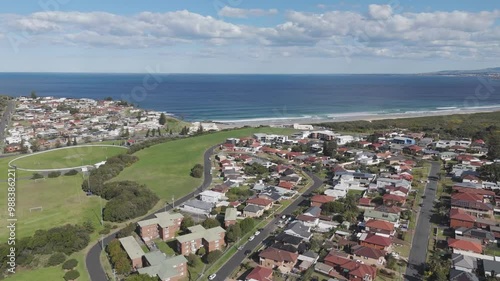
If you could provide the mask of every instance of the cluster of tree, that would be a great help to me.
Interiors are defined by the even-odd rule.
[[[147,148],[151,146],[173,140],[176,138],[168,137],[158,137],[160,138],[149,139],[136,144],[131,145],[127,153],[130,154],[132,154],[145,148]]]
[[[478,168],[477,170],[482,178],[488,180],[486,181],[496,182],[500,181],[500,163],[494,163],[490,165],[484,165]]]
[[[106,204],[103,211],[103,216],[104,220],[114,222],[121,222],[144,215],[158,202],[159,198],[145,186],[132,181],[121,181],[117,182],[112,182],[104,184],[104,187],[100,196],[109,201]]]
[[[323,155],[331,157],[334,157],[337,153],[337,142],[335,141],[325,141],[323,144]]]
[[[181,135],[188,135],[189,133],[189,128],[185,126],[181,129],[180,134]]]
[[[354,195],[348,194],[345,198],[341,198],[341,199],[323,204],[322,209],[322,213],[328,215],[335,214],[338,220],[351,222],[355,221],[359,213],[359,210],[357,206],[357,200]]]
[[[291,149],[292,152],[310,152],[310,147],[306,144],[300,143],[300,144],[292,146]]]
[[[203,174],[204,170],[203,165],[199,164],[195,164],[193,168],[191,169],[190,174],[192,177],[199,178],[203,177]]]
[[[268,169],[264,166],[260,164],[256,163],[252,163],[251,165],[245,165],[244,170],[245,174],[250,175],[262,175],[268,172]]]
[[[221,225],[219,221],[213,218],[208,218],[202,222],[202,226],[207,229],[213,228]]]
[[[426,270],[424,276],[426,277],[425,280],[436,281],[444,281],[449,280],[447,276],[448,276],[450,269],[450,260],[441,258],[441,257],[437,251],[434,251],[429,259],[429,261],[426,265]]]
[[[97,169],[91,170],[89,175],[89,179],[85,179],[82,184],[82,189],[87,192],[91,192],[94,194],[100,195],[104,187],[104,183],[109,180],[117,176],[124,168],[129,166],[138,161],[138,157],[132,155],[126,154],[121,154],[116,156],[109,158],[104,165],[102,165]]]
[[[127,253],[123,249],[118,239],[113,239],[106,247],[106,251],[108,254],[112,265],[118,274],[128,274],[132,269],[132,264],[128,258]]]
[[[42,174],[38,173],[33,173],[32,177],[30,178],[34,180],[44,178],[44,176]]]
[[[243,235],[252,231],[255,226],[255,220],[252,218],[245,218],[245,219],[235,224],[228,227],[226,233],[226,239],[229,243],[238,241]]]
[[[155,137],[153,136],[157,135],[161,137],[162,136],[161,129],[159,128],[154,128],[151,130],[152,129],[148,129],[148,131],[147,131],[145,136],[146,138],[151,137]]]
[[[227,196],[229,201],[233,201],[242,200],[251,197],[253,194],[254,196],[254,191],[250,190],[251,189],[246,189],[238,187],[235,187],[235,188],[228,189],[230,190],[226,193],[226,197]]]
[[[72,176],[78,174],[78,171],[75,169],[73,169],[68,171],[63,175],[68,176]]]
[[[90,235],[94,229],[88,225],[72,225],[68,224],[63,226],[53,228],[46,230],[37,230],[32,236],[28,237],[18,238],[15,245],[16,249],[16,265],[22,267],[36,267],[40,260],[39,255],[51,255],[48,260],[46,265],[50,266],[63,263],[66,257],[85,248],[88,244],[90,240]],[[8,266],[9,256],[11,246],[7,242],[0,245],[0,277],[5,273]]]
[[[79,109],[78,108],[74,108],[70,106],[63,104],[61,104],[57,106],[57,110],[60,111],[69,111],[69,113],[73,115],[74,114],[75,114],[79,113]]]
[[[53,171],[48,173],[48,178],[56,178],[60,176],[61,174],[61,172],[59,171]]]
[[[134,232],[136,228],[136,224],[132,223],[128,223],[126,227],[123,228],[116,233],[116,238],[121,238],[129,236]]]
[[[164,125],[167,123],[167,119],[164,113],[161,113],[160,117],[159,118],[159,124],[163,126]]]

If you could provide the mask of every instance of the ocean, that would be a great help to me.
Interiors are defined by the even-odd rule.
[[[167,112],[188,121],[239,121],[321,119],[343,118],[347,116],[370,115],[410,114],[465,109],[500,107],[500,80],[490,81],[476,77],[427,76],[413,75],[216,75],[194,74],[103,74],[78,73],[0,73],[0,93],[14,96],[29,95],[31,91],[36,91],[39,96],[103,99],[109,96],[116,100],[126,100],[142,108]]]

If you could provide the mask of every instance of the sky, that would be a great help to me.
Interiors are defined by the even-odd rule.
[[[496,1],[475,1],[457,0],[451,1],[417,0],[359,1],[281,0],[184,0],[180,1],[134,0],[22,0],[0,0],[0,72],[90,72],[135,73],[157,72],[166,73],[284,73],[326,74],[333,73],[418,73],[442,70],[475,69],[500,66],[500,4]]]

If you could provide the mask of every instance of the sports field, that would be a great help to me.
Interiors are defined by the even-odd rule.
[[[139,156],[139,161],[124,170],[114,180],[130,180],[145,184],[162,199],[169,201],[174,197],[178,198],[188,193],[201,184],[202,179],[198,178],[194,178],[190,176],[190,171],[193,166],[198,163],[203,163],[203,155],[206,149],[216,144],[223,142],[226,138],[233,137],[241,137],[250,136],[254,133],[260,132],[264,133],[287,134],[291,133],[295,130],[278,128],[246,128],[230,131],[225,131],[163,143],[137,152],[133,155]]]
[[[126,148],[122,147],[90,145],[86,146],[81,146],[69,147],[62,149],[52,150],[40,153],[21,155],[23,157],[12,162],[12,164],[20,168],[29,169],[49,169],[66,168],[87,165],[93,165],[99,162],[104,161],[109,157],[126,152]]]

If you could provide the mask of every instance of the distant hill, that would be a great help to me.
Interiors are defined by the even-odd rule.
[[[488,68],[476,70],[447,70],[435,72],[427,73],[423,73],[420,75],[437,75],[458,76],[471,76],[484,75],[489,76],[496,77],[500,76],[500,67],[496,67],[492,68]]]

